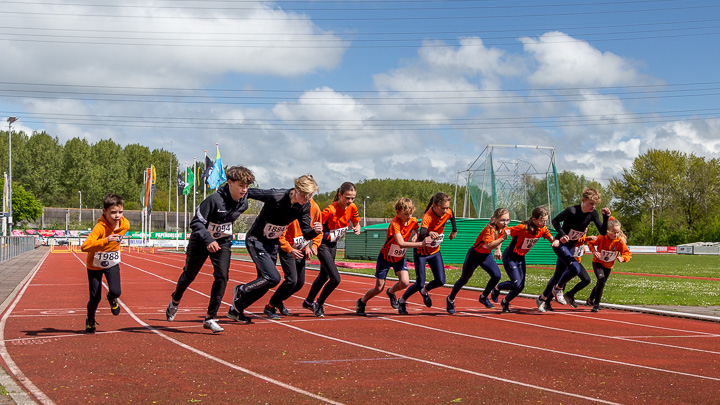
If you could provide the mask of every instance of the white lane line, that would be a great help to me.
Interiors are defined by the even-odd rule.
[[[418,362],[467,374],[473,375],[501,382],[517,385],[524,387],[585,400],[592,401],[597,403],[614,404],[618,403],[582,395],[566,392],[513,380],[473,371],[436,362],[413,357],[364,345],[346,340],[320,334],[286,323],[269,320],[266,321],[307,334],[324,339],[329,340],[356,347],[404,359]],[[174,282],[166,278],[153,273],[131,265],[125,264],[125,265],[147,274],[154,276],[162,280]],[[208,295],[200,293],[203,297]],[[194,292],[199,293],[198,291],[192,290]]]
[[[43,404],[54,404],[54,402],[48,397],[28,378],[24,374],[13,360],[7,350],[4,334],[6,323],[8,318],[22,297],[47,257],[49,253],[49,250],[44,257],[40,260],[33,270],[31,275],[17,295],[0,320],[0,355],[7,366],[9,371],[14,375],[18,382],[24,386],[27,391]],[[24,403],[25,398],[20,399]]]

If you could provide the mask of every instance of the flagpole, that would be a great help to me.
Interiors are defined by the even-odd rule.
[[[176,185],[176,225],[175,229],[176,237],[176,252],[178,249],[179,227],[179,188],[177,184]],[[179,166],[180,165],[176,166],[176,174],[175,178],[177,179],[177,177],[179,173]]]
[[[186,233],[187,229],[187,216],[186,212],[187,204],[187,196],[184,192],[184,224],[183,233]],[[185,168],[186,166],[185,175],[185,182],[187,185],[187,179],[188,181],[187,174],[187,162],[185,162]]]
[[[203,180],[203,200],[207,199],[206,198],[206,182],[204,178]],[[202,162],[207,162],[207,150],[204,150],[205,160]],[[207,170],[207,167],[205,167],[203,173],[203,175],[204,175]],[[205,176],[201,176],[203,177]]]
[[[193,179],[193,208],[192,215],[194,215],[196,210],[196,183],[197,183],[196,179]],[[194,157],[193,168],[193,177],[197,176],[196,175],[197,170],[196,161],[196,157]]]

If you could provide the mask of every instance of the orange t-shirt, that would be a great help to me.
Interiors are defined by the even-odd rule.
[[[500,238],[500,236],[504,234],[506,228],[503,228],[496,237],[495,232],[495,227],[491,224],[487,224],[480,234],[477,238],[472,248],[479,253],[487,254],[492,251],[482,247],[485,245],[491,243]]]
[[[279,238],[280,248],[284,251],[289,253],[296,249],[300,250],[307,245],[306,241],[303,236],[301,228],[298,220],[295,220],[289,224],[284,232]],[[320,222],[321,218],[321,212],[317,203],[312,199],[310,200],[311,208],[311,213],[312,223]],[[317,234],[319,235],[312,239],[312,244],[315,248],[319,247],[322,238],[322,234]]]
[[[509,246],[512,252],[519,256],[523,256],[538,242],[540,238],[552,238],[552,236],[546,227],[539,228],[536,234],[534,234],[527,230],[525,224],[522,223],[509,228],[511,233],[512,240]]]
[[[596,251],[600,253],[601,259],[594,257],[592,261],[601,264],[605,267],[611,269],[618,256],[622,257],[624,262],[629,261],[632,256],[626,244],[620,238],[616,239],[611,239],[605,235],[599,235],[595,241],[588,242],[591,252]]]
[[[323,231],[322,240],[326,243],[336,243],[345,233],[350,222],[351,222],[355,225],[359,224],[360,219],[356,205],[352,202],[347,208],[342,209],[337,201],[335,201],[323,210],[321,214],[321,222],[323,225]]]
[[[380,254],[383,259],[391,263],[395,263],[404,260],[406,249],[400,247],[396,244],[395,235],[400,232],[403,240],[409,242],[413,233],[418,231],[418,223],[417,218],[413,217],[410,218],[407,224],[402,223],[398,216],[395,216],[391,221],[388,228],[386,240],[381,249]]]
[[[440,245],[444,239],[444,235],[443,233],[446,222],[453,216],[452,210],[448,209],[443,216],[437,216],[431,207],[423,216],[420,226],[420,228],[425,228],[429,232],[435,232],[442,235],[439,239],[433,240],[432,244],[422,247],[416,249],[417,253],[422,256],[428,256],[440,251]]]

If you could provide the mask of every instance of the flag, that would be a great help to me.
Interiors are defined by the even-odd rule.
[[[208,184],[211,189],[216,189],[222,184],[226,181],[226,177],[222,163],[220,152],[218,147],[216,147],[216,159],[213,167],[207,181]]]
[[[177,179],[177,195],[183,195],[184,188],[186,187],[186,183],[184,179],[182,174],[178,172]]]
[[[148,207],[148,214],[151,214],[153,205],[154,192],[156,179],[156,170],[153,164],[149,170],[148,177],[150,184],[148,187],[149,189],[149,195],[147,207]]]
[[[194,178],[193,170],[189,167],[186,168],[187,175],[187,179],[185,187],[183,190],[183,195],[187,195],[191,193],[195,179]]]
[[[206,181],[207,181],[208,178],[211,172],[214,165],[213,161],[207,156],[205,156],[205,168],[202,175],[202,179]]]
[[[199,187],[201,185],[203,173],[201,168],[198,163],[198,165],[196,167],[196,174],[195,179],[197,183],[195,184]]]

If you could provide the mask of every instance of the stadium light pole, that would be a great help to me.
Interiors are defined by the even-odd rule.
[[[13,225],[12,216],[13,212],[12,207],[12,146],[11,138],[12,128],[12,124],[19,119],[16,117],[8,117],[7,121],[8,123],[8,157],[9,161],[8,176],[8,230],[9,230],[8,234],[12,236],[12,223]]]
[[[367,196],[363,200],[363,227],[366,227],[366,200],[367,200],[371,197]]]
[[[82,193],[79,189],[78,191],[79,195],[79,222],[81,225],[81,219],[82,211],[81,213],[82,207]]]

